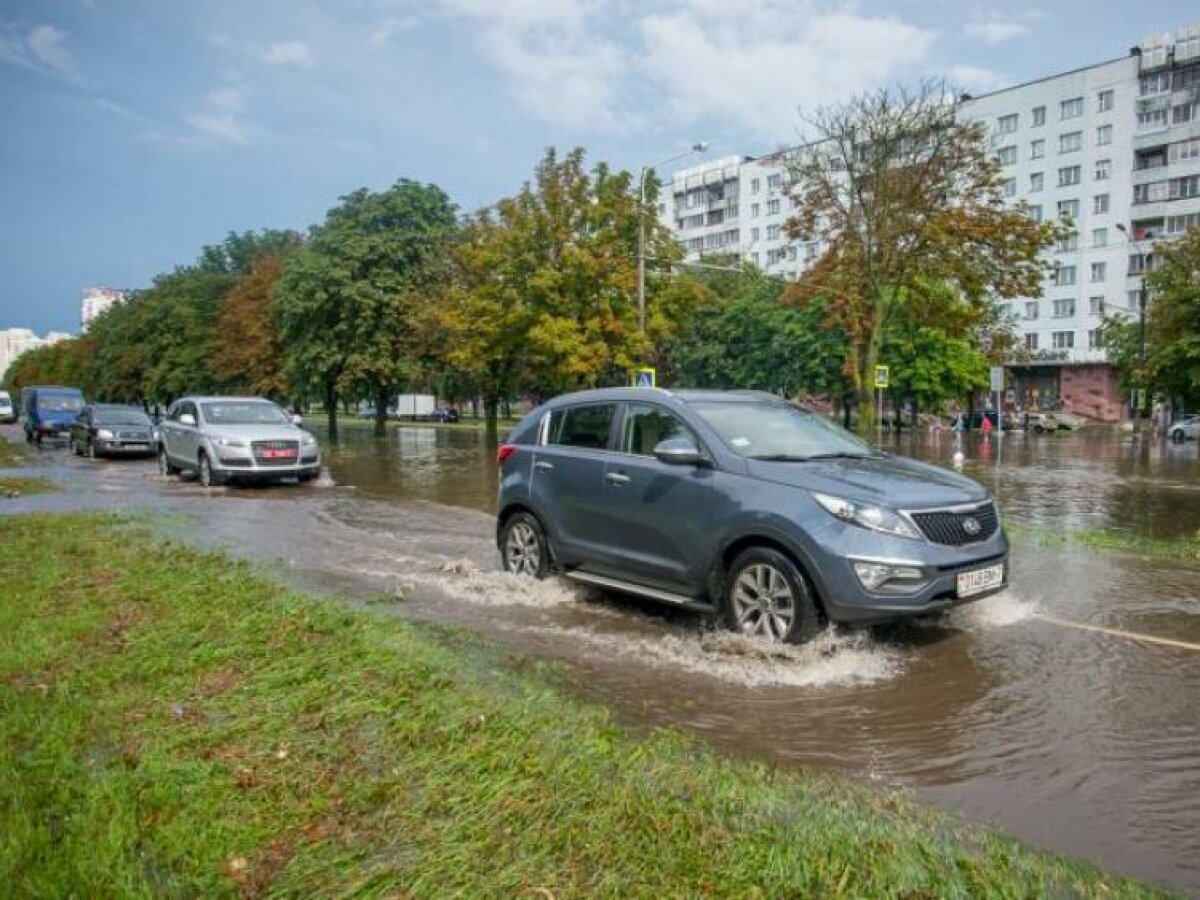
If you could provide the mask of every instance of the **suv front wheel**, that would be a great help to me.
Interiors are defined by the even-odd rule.
[[[821,629],[820,614],[806,579],[800,570],[785,554],[768,547],[752,547],[739,554],[730,569],[725,586],[725,610],[729,627],[736,632],[774,642],[799,643],[814,637]]]
[[[223,474],[214,471],[208,456],[205,452],[201,452],[198,459],[198,479],[201,485],[205,488],[210,488],[219,486],[225,483]]]
[[[543,578],[550,572],[550,553],[544,531],[536,517],[527,512],[517,512],[507,520],[502,530],[501,543],[503,567],[505,571],[514,574]]]

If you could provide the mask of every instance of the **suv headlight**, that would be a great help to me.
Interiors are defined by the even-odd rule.
[[[301,441],[302,445],[306,447],[316,446],[317,442],[314,436],[306,433],[302,436]]]
[[[239,439],[226,437],[217,437],[215,443],[219,446],[233,448],[244,448],[247,446],[245,441]]]
[[[814,493],[813,497],[825,510],[838,519],[872,530],[907,538],[920,539],[921,535],[909,522],[897,513],[885,508],[863,504],[829,495]]]
[[[111,440],[114,436],[113,432],[108,429],[101,428],[97,430],[97,437],[104,440]]]

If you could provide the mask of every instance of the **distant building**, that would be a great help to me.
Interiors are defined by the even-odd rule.
[[[1099,344],[1099,327],[1106,313],[1139,317],[1144,311],[1143,274],[1156,266],[1150,243],[1200,225],[1200,23],[1146,39],[1123,57],[960,101],[956,115],[988,126],[990,147],[1003,166],[1005,194],[1013,204],[1026,200],[1035,218],[1071,217],[1076,233],[1046,253],[1056,268],[1040,298],[1019,298],[1008,305],[1024,350],[1009,366],[1008,402],[1027,408],[1061,408],[1112,422],[1122,416],[1127,398],[1119,396],[1115,374]],[[795,280],[818,258],[820,247],[789,240],[784,229],[791,207],[783,155],[758,157],[732,156],[677,171],[665,186],[657,214],[685,246],[688,261],[727,253],[758,265],[769,274]]]
[[[87,329],[92,321],[111,306],[126,299],[127,291],[106,287],[99,286],[86,288],[83,294],[81,306],[81,326],[83,330]]]
[[[8,368],[18,357],[27,351],[51,344],[73,336],[59,332],[50,332],[46,338],[40,338],[31,329],[17,328],[0,330],[0,381],[4,378]]]

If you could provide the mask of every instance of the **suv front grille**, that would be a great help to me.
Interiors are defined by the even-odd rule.
[[[284,440],[265,440],[252,442],[252,450],[257,464],[261,466],[294,466],[299,456],[299,442]]]
[[[952,546],[957,546],[985,541],[996,532],[999,522],[995,507],[991,501],[968,510],[958,511],[910,512],[910,516],[927,538],[934,543]]]
[[[148,432],[140,431],[122,431],[117,434],[117,438],[122,440],[137,441],[143,441],[148,442],[151,436]]]

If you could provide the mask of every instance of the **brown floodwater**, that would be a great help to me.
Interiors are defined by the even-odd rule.
[[[534,583],[500,574],[491,537],[496,468],[479,431],[403,426],[381,440],[354,430],[328,455],[335,487],[203,490],[192,483],[160,480],[149,463],[90,463],[47,450],[38,472],[59,481],[64,490],[42,497],[0,501],[0,511],[140,506],[161,531],[259,561],[300,584],[354,596],[403,593],[405,603],[374,605],[406,616],[467,625],[522,651],[563,660],[571,688],[608,704],[632,726],[677,726],[737,756],[840,771],[922,798],[974,821],[995,824],[1039,846],[1087,858],[1107,868],[1163,882],[1200,895],[1200,651],[1143,641],[1134,634],[1200,646],[1200,567],[1017,540],[1009,591],[936,618],[859,632],[832,630],[806,646],[779,650],[713,629],[703,618],[554,581]],[[1102,527],[1148,537],[1194,536],[1200,528],[1200,464],[1195,443],[1177,447],[1097,430],[1069,435],[1010,435],[999,441],[966,440],[964,469],[994,491],[1008,521],[1059,530]],[[951,465],[952,436],[906,435],[889,449]]]

